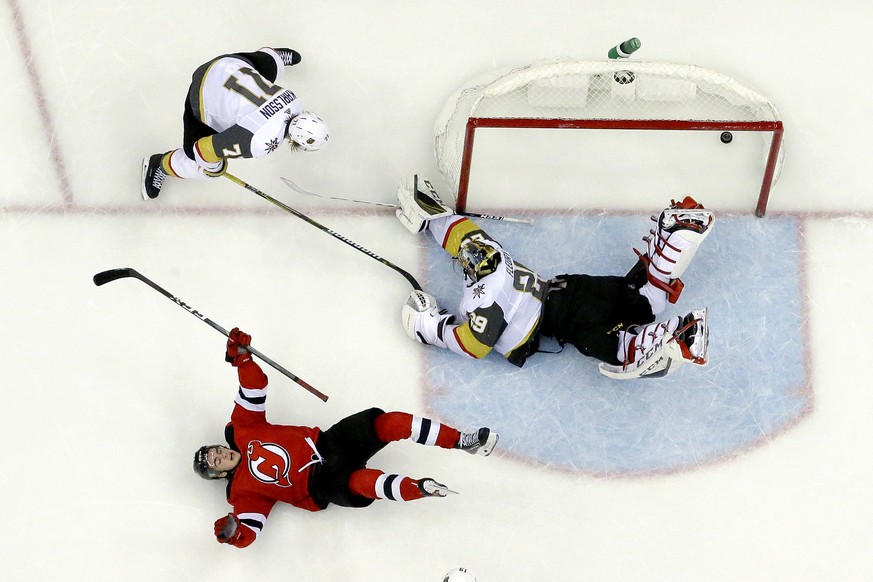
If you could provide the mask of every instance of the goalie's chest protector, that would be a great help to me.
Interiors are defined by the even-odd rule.
[[[539,321],[542,310],[542,296],[546,284],[533,272],[517,263],[500,248],[501,263],[494,272],[469,285],[465,290],[460,308],[469,318],[471,328],[474,332],[486,326],[505,327],[493,347],[504,356],[527,341]],[[495,317],[502,317],[501,321],[494,321]],[[477,318],[486,318],[485,322]]]

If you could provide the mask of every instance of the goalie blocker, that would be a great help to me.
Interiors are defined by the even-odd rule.
[[[442,336],[446,325],[454,323],[456,319],[444,309],[440,309],[434,297],[428,293],[418,290],[413,290],[409,295],[401,311],[401,318],[404,330],[411,339],[427,345],[435,345],[443,348],[447,347]]]

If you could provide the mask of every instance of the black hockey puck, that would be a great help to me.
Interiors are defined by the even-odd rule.
[[[722,143],[727,144],[731,143],[733,138],[732,133],[728,131],[725,131],[720,134],[720,139]]]

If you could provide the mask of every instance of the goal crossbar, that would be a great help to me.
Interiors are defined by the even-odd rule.
[[[783,124],[781,120],[773,121],[729,121],[642,119],[576,119],[554,118],[492,118],[472,117],[467,120],[460,170],[460,180],[457,193],[457,212],[466,212],[466,207],[475,132],[477,128],[554,129],[643,130],[729,131],[752,131],[773,133],[765,168],[764,175],[755,210],[756,217],[764,217],[779,158],[783,133]]]

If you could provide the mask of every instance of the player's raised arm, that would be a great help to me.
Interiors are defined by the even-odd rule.
[[[241,331],[237,328],[233,328],[229,335],[225,355],[225,360],[237,369],[239,380],[239,389],[234,401],[235,405],[232,417],[232,422],[238,422],[250,417],[253,413],[262,419],[265,413],[268,379],[248,350],[251,343],[251,336]]]

